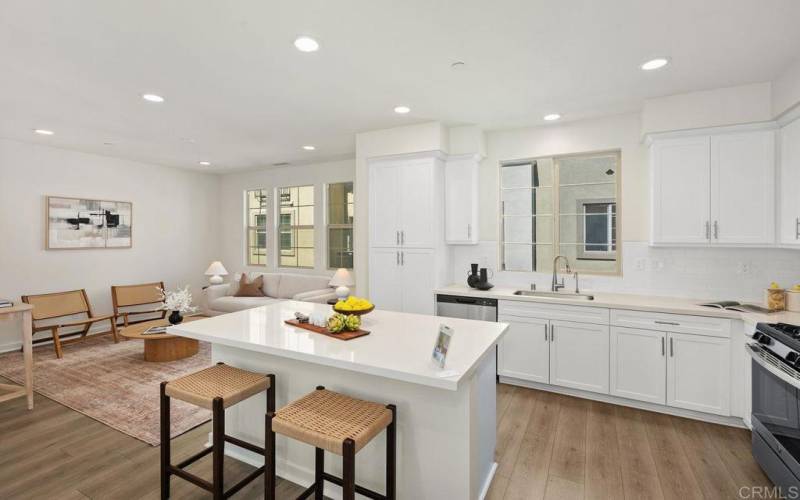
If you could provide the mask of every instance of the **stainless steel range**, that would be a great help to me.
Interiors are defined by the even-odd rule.
[[[746,347],[752,359],[752,450],[753,456],[773,483],[784,491],[797,491],[800,486],[800,326],[778,323],[758,323],[752,341]]]

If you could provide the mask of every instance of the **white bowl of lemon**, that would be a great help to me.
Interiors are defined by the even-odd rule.
[[[367,299],[353,296],[349,296],[346,300],[340,300],[333,305],[333,308],[336,312],[347,315],[361,315],[366,314],[374,310],[375,306]]]

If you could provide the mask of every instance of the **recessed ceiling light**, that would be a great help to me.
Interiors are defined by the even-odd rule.
[[[549,121],[553,121],[557,120],[561,118],[561,115],[556,113],[551,113],[553,114],[548,114],[543,117],[544,120]]]
[[[316,147],[312,145],[306,145],[302,146],[302,148],[307,151],[312,151],[316,149]]]
[[[410,112],[412,110],[407,106],[397,106],[394,108],[394,112],[398,114],[406,114]]]
[[[646,62],[641,65],[641,69],[648,71],[657,69],[661,68],[665,66],[669,63],[668,59],[664,57],[655,58],[650,60]]]
[[[49,136],[54,135],[54,132],[50,130],[44,129],[34,129],[34,132],[38,134],[43,135]]]
[[[319,48],[319,43],[314,39],[310,37],[306,36],[299,36],[294,42],[295,47],[302,52],[316,52]]]
[[[203,166],[210,166],[211,164],[211,162],[207,161],[199,161],[198,163]]]
[[[143,94],[142,97],[145,100],[150,102],[159,103],[164,102],[164,98],[158,95],[154,94]]]

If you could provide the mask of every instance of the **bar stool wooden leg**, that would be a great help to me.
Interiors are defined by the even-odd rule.
[[[272,429],[272,420],[274,416],[274,412],[270,411],[266,413],[265,424],[265,458],[264,481],[264,496],[265,500],[275,500],[275,494],[276,472],[275,463],[276,459],[275,450],[275,434]]]
[[[268,374],[267,377],[270,383],[267,392],[267,411],[275,413],[275,387],[276,387],[274,374]]]
[[[323,500],[324,484],[324,450],[320,448],[315,448],[315,500]]]
[[[387,435],[386,458],[386,496],[387,500],[395,500],[396,496],[396,405],[390,404],[386,406],[392,413],[392,422],[387,426],[386,437]]]
[[[342,500],[354,500],[355,496],[355,443],[352,439],[346,438],[343,443],[343,473],[342,477],[343,485],[342,484],[343,492]]]
[[[213,494],[214,500],[222,500],[224,497],[224,479],[223,474],[224,454],[225,432],[225,418],[223,402],[222,398],[216,397],[213,401],[212,407],[213,415],[213,445],[212,457],[213,463]]]
[[[170,438],[170,399],[165,392],[167,382],[160,383],[160,439],[161,443],[160,458],[161,499],[164,500],[168,499],[170,495],[170,467],[171,463]]]

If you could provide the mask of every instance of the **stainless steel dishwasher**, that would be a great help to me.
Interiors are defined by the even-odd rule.
[[[443,295],[437,294],[437,316],[497,322],[497,300],[493,299],[463,296]]]
[[[437,316],[438,316],[497,322],[497,300],[493,299],[474,297],[446,295],[437,294],[436,298]],[[498,355],[495,349],[495,361],[497,370]],[[496,381],[499,382],[499,376],[496,371]]]

